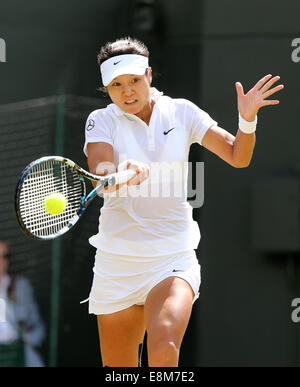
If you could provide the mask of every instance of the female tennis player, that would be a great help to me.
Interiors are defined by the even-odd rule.
[[[279,100],[266,100],[270,96],[282,89],[283,85],[272,87],[279,80],[279,76],[265,75],[246,95],[240,82],[236,83],[239,118],[236,136],[223,129],[205,112],[188,100],[169,98],[151,87],[152,77],[148,49],[142,42],[128,37],[103,46],[98,56],[103,84],[112,102],[106,108],[93,111],[87,120],[84,150],[91,173],[102,175],[130,168],[137,172],[129,182],[113,191],[103,192],[104,204],[100,211],[99,232],[88,240],[96,249],[93,284],[89,297],[89,313],[97,315],[102,360],[103,366],[138,366],[139,348],[147,331],[148,366],[153,367],[178,366],[180,348],[191,314],[193,303],[198,298],[200,283],[200,268],[195,254],[200,238],[198,226],[192,217],[192,208],[187,201],[186,191],[188,154],[191,143],[199,143],[235,168],[247,167],[251,160],[255,142],[256,118],[260,107],[278,104]],[[170,189],[166,195],[165,186],[182,184],[182,192]]]

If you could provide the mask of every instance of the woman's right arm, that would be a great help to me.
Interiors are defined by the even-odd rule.
[[[90,172],[97,175],[103,176],[117,172],[117,168],[113,162],[113,148],[110,144],[103,142],[99,142],[95,143],[88,143],[87,148],[88,160],[88,164]],[[148,178],[149,174],[149,166],[144,163],[131,159],[129,159],[125,168],[123,169],[132,169],[137,173],[126,183],[103,189],[106,192],[111,192],[117,190],[125,184],[132,185],[138,185]],[[94,186],[98,185],[95,181]]]
[[[98,142],[94,143],[87,143],[88,164],[90,172],[94,174],[103,176],[104,175],[114,173],[116,172],[116,167],[113,162],[113,148],[110,144],[103,142]]]
[[[103,142],[98,142],[94,143],[87,143],[87,151],[88,159],[87,159],[90,172],[96,175],[105,176],[105,175],[115,173],[117,169],[113,162],[113,148],[110,144]],[[111,192],[120,187],[110,187],[109,190],[105,189],[106,192]],[[93,182],[94,187],[96,187],[97,183]]]

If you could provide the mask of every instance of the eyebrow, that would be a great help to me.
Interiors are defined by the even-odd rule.
[[[132,78],[142,78],[143,76],[144,75],[129,74],[125,74]],[[112,82],[119,82],[122,81],[118,78],[124,75],[122,75],[120,76],[115,78]]]

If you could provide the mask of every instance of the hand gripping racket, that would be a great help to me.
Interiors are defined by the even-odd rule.
[[[97,195],[100,190],[108,186],[112,186],[126,182],[135,175],[134,171],[130,169],[105,176],[100,176],[94,175],[86,171],[70,160],[66,158],[58,156],[46,156],[38,159],[29,164],[22,172],[17,185],[15,195],[15,210],[18,222],[23,232],[28,236],[35,239],[48,240],[61,236],[72,228],[80,218],[89,204]],[[61,193],[65,196],[67,204],[64,210],[57,215],[51,215],[46,209],[44,203],[46,198],[53,193]],[[86,194],[85,178],[100,183],[88,194]]]

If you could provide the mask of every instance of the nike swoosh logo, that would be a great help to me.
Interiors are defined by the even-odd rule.
[[[174,127],[168,130],[169,131],[164,131],[164,135],[166,135],[171,131],[176,128],[174,128]]]
[[[114,62],[114,65],[116,65],[121,62],[121,60],[117,62]]]
[[[184,270],[177,270],[175,269],[171,272],[182,272]]]

